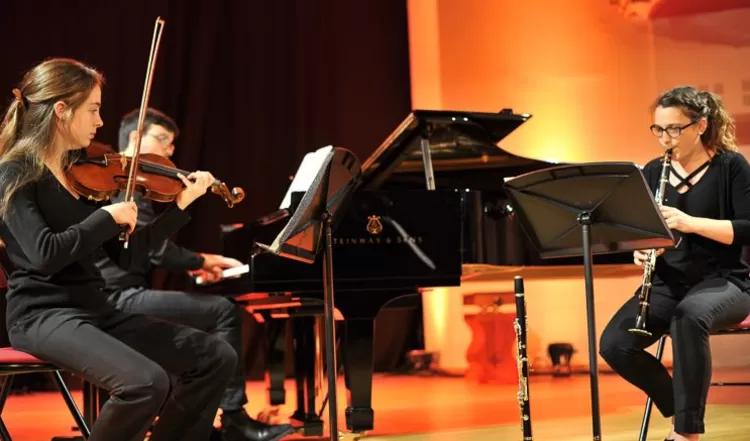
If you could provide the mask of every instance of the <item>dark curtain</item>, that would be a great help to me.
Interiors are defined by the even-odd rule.
[[[304,154],[330,144],[351,149],[363,162],[411,110],[406,1],[402,0],[347,1],[343,0],[219,0],[52,1],[26,0],[3,3],[0,25],[4,36],[0,74],[0,96],[4,105],[12,99],[11,91],[25,71],[47,57],[72,57],[99,68],[106,77],[102,113],[105,122],[96,139],[115,147],[120,116],[140,105],[155,20],[158,15],[166,21],[155,70],[149,104],[170,114],[181,128],[173,161],[184,170],[208,170],[230,187],[242,186],[248,199],[230,210],[217,196],[207,194],[190,208],[193,219],[175,238],[177,243],[197,251],[220,253],[219,224],[243,222],[275,210]],[[182,273],[156,279],[158,288],[181,288],[187,283]],[[397,320],[378,320],[378,325],[395,333],[407,333],[402,317]],[[392,359],[380,365],[393,365]]]
[[[271,211],[279,204],[292,175],[306,152],[331,144],[350,149],[364,161],[410,111],[410,90],[406,8],[404,0],[376,0],[356,2],[342,0],[210,1],[159,0],[110,2],[28,0],[4,4],[0,24],[6,38],[3,45],[0,87],[6,103],[12,98],[11,91],[23,72],[48,56],[74,57],[98,67],[109,81],[104,91],[103,117],[106,122],[96,139],[108,144],[116,144],[119,117],[140,105],[155,17],[162,16],[166,22],[156,65],[150,103],[174,117],[183,131],[177,141],[174,162],[185,170],[208,170],[231,186],[242,186],[248,193],[246,201],[229,210],[217,196],[203,197],[191,210],[195,219],[179,233],[180,244],[212,252],[218,245],[218,223],[242,222]]]

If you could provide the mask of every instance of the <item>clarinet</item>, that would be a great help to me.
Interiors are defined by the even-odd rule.
[[[627,330],[632,334],[644,336],[652,336],[652,333],[647,330],[647,320],[651,290],[656,260],[656,250],[651,248],[648,252],[648,257],[643,266],[643,279],[639,296],[639,305],[634,327]],[[663,204],[666,185],[668,181],[671,164],[672,149],[667,149],[662,160],[662,165],[659,183],[655,197],[656,204],[660,206]]]
[[[528,369],[528,364],[526,343],[527,339],[527,318],[523,278],[520,276],[515,276],[514,280],[516,313],[516,318],[514,321],[514,327],[517,339],[517,362],[519,381],[518,401],[520,409],[522,428],[523,441],[532,441],[532,431],[530,407],[529,392]]]

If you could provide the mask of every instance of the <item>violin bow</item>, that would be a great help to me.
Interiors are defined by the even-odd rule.
[[[135,187],[138,171],[138,164],[143,133],[143,127],[148,106],[153,79],[154,67],[158,53],[163,29],[165,21],[161,17],[157,17],[155,24],[145,81],[139,112],[139,116],[136,131],[136,138],[135,151],[130,161],[130,166],[125,196],[125,201],[130,202],[134,200]],[[125,231],[120,234],[120,240],[124,240],[124,248],[128,247],[129,232]]]

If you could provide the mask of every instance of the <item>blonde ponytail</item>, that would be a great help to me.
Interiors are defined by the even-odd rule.
[[[15,98],[10,104],[6,112],[0,127],[0,157],[2,157],[20,137],[20,133],[22,128],[24,116],[26,112],[26,106],[24,105],[23,98],[17,88],[13,90]]]

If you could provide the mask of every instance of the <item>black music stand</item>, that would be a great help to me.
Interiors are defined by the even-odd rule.
[[[352,152],[339,147],[327,146],[306,155],[280,207],[293,212],[289,220],[270,246],[258,243],[254,245],[264,250],[286,258],[312,264],[322,246],[323,262],[323,277],[326,359],[328,383],[329,431],[331,441],[338,441],[336,378],[337,371],[334,316],[333,241],[332,234],[361,178],[361,168],[359,160]]]
[[[674,247],[674,236],[667,226],[639,167],[633,163],[619,162],[603,162],[551,167],[522,175],[505,183],[514,210],[523,229],[542,258],[583,256],[587,315],[593,434],[595,441],[601,440],[598,381],[598,359],[595,324],[592,269],[594,255],[654,248]]]

